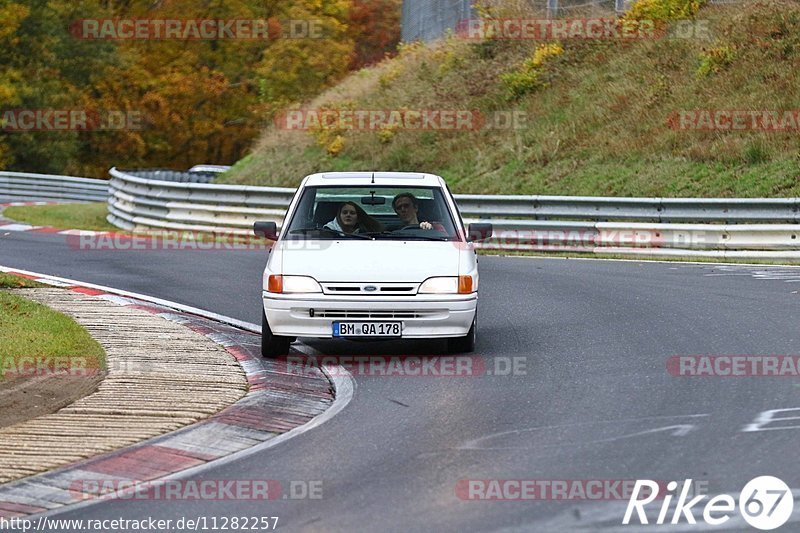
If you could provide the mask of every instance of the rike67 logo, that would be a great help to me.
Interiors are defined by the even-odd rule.
[[[773,530],[785,524],[791,516],[794,503],[792,491],[788,485],[780,479],[772,476],[760,476],[749,481],[742,490],[738,499],[738,512],[747,524],[759,530]],[[689,478],[679,490],[679,482],[673,481],[667,484],[668,493],[661,502],[659,514],[653,525],[678,524],[684,519],[690,524],[697,524],[694,511],[702,512],[702,518],[705,523],[712,526],[719,526],[726,523],[736,514],[737,503],[733,496],[724,493],[711,498],[700,508],[707,495],[699,495],[689,500],[689,492],[692,482]],[[639,524],[650,524],[645,508],[658,497],[658,483],[650,480],[637,480],[623,519],[623,525],[630,525],[635,511]],[[673,495],[679,495],[674,509],[670,509]],[[640,491],[644,490],[647,496],[640,499]],[[731,527],[738,525],[734,523]]]

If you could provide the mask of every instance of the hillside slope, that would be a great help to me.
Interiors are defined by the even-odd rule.
[[[548,46],[533,40],[468,40],[455,36],[429,46],[407,45],[396,58],[354,74],[307,105],[305,109],[396,110],[478,110],[489,120],[524,112],[525,121],[516,127],[437,131],[399,128],[312,128],[308,130],[286,130],[285,121],[269,125],[254,148],[223,180],[232,183],[295,186],[305,174],[327,170],[404,170],[440,173],[456,192],[473,193],[642,196],[771,197],[800,196],[800,127],[785,110],[800,110],[800,3],[770,1],[724,7],[706,6],[697,13],[694,28],[709,28],[703,38],[657,38],[620,40],[566,39]],[[724,117],[716,124],[702,121],[716,115],[697,111],[737,110],[745,117],[726,130]],[[780,111],[772,124],[770,111]]]

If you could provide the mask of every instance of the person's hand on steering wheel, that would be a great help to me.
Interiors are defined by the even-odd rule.
[[[407,225],[399,228],[395,231],[409,230],[414,229],[419,229],[428,230],[433,229],[433,225],[428,222],[422,222],[417,225],[415,224]]]

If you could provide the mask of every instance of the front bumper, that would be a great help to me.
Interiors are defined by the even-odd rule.
[[[332,324],[336,321],[401,321],[403,338],[429,338],[466,336],[473,322],[477,305],[477,294],[428,297],[417,296],[397,298],[365,297],[355,298],[327,297],[320,294],[308,296],[280,295],[262,292],[263,304],[269,327],[275,335],[327,338],[332,338]]]

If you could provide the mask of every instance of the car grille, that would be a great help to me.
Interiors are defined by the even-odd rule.
[[[323,292],[326,294],[347,295],[372,296],[404,296],[416,294],[419,284],[417,283],[365,283],[322,283]]]

